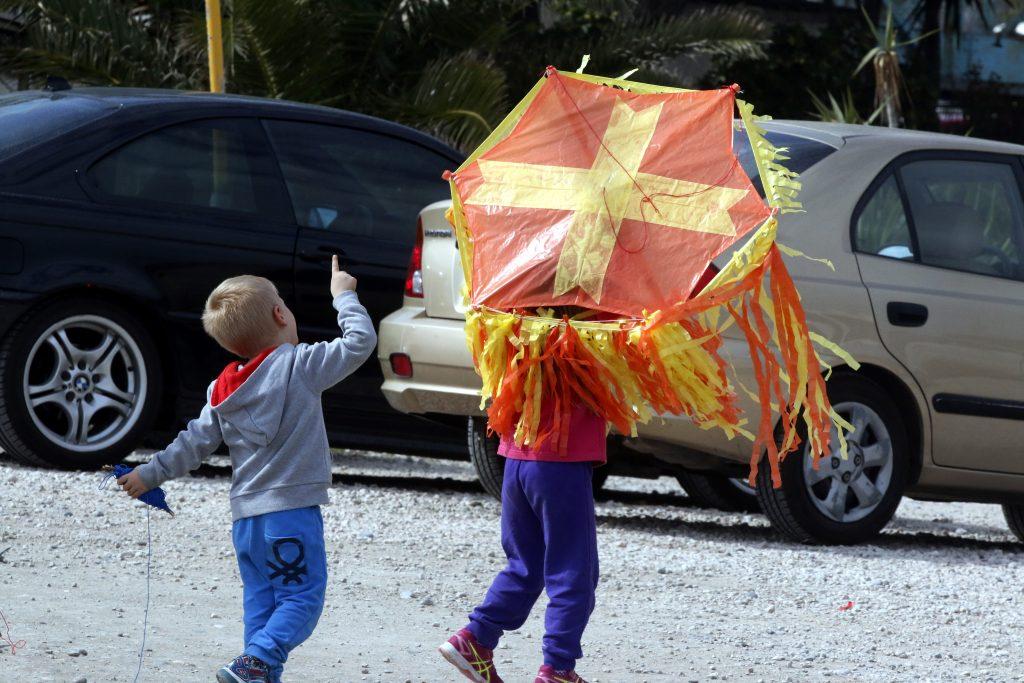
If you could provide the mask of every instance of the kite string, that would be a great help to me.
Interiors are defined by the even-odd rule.
[[[146,577],[146,599],[144,613],[144,619],[142,639],[142,643],[139,650],[137,671],[132,683],[137,683],[142,668],[148,627],[148,615],[150,606],[151,584],[151,570],[152,548],[150,508],[147,504],[146,508],[147,522],[147,554]],[[101,490],[106,488],[110,479],[116,475],[112,472],[104,476],[97,488]]]
[[[645,198],[653,203],[649,196],[634,176],[617,158],[604,142],[601,137],[582,111],[577,103],[561,80],[559,73],[556,69],[549,68],[549,72],[562,89],[566,96],[573,105],[577,112],[591,132],[598,141],[601,147],[607,152],[609,156],[624,172]]]
[[[23,640],[14,641],[10,633],[10,626],[8,621],[2,611],[0,611],[0,618],[3,622],[4,627],[2,632],[0,632],[0,641],[2,641],[11,648],[11,654],[14,655],[18,649],[23,649],[26,645],[26,641],[22,639]]]
[[[735,170],[740,164],[738,157],[733,154],[733,160],[729,165],[725,172],[717,179],[710,184],[704,185],[695,191],[676,194],[664,192],[655,193],[640,200],[640,209],[645,227],[648,222],[645,211],[645,204],[649,203],[660,216],[660,212],[654,204],[653,197],[687,198],[699,195],[717,188],[721,186],[721,183],[734,174]]]
[[[144,614],[144,621],[142,639],[138,657],[138,664],[133,683],[137,683],[142,668],[148,627],[148,616],[150,605],[150,590],[152,547],[150,519],[150,510],[148,505],[146,509],[147,523],[147,559],[146,582],[146,600]]]
[[[650,204],[657,214],[661,213],[654,201],[654,197],[687,198],[707,192],[717,187],[734,173],[739,163],[738,157],[734,153],[732,162],[720,178],[692,192],[675,194],[664,192],[648,194],[640,184],[638,180],[615,155],[607,145],[583,112],[562,81],[557,69],[549,68],[548,73],[562,89],[563,92],[594,137],[609,156],[623,171],[644,197],[640,201],[640,210],[644,227],[644,237],[640,247],[635,250],[630,250],[624,247],[620,239],[621,226],[616,230],[607,201],[606,190],[602,189],[605,208],[608,214],[610,227],[616,239],[617,246],[628,254],[636,254],[643,250],[646,246],[649,234],[649,222],[646,216],[645,204]]]
[[[618,227],[615,226],[607,200],[607,192],[606,188],[602,188],[602,192],[605,209],[608,216],[609,225],[610,229],[615,236],[616,245],[625,252],[632,255],[637,254],[644,250],[647,244],[649,232],[648,223],[645,218],[643,222],[644,228],[643,239],[640,246],[635,250],[627,249],[622,243],[620,239],[622,228],[622,221],[619,221]],[[641,202],[641,213],[643,216],[643,210],[642,208],[644,199]]]
[[[644,197],[641,201],[650,203],[655,210],[660,213],[653,201],[654,196],[666,196],[678,198],[693,196],[709,191],[730,176],[740,160],[733,154],[733,161],[723,175],[713,183],[693,192],[680,194],[658,193],[648,194],[640,184],[638,180],[620,160],[615,156],[583,112],[564,84],[557,69],[549,68],[549,72],[562,89],[565,95],[573,105],[577,112],[600,145],[623,171]]]

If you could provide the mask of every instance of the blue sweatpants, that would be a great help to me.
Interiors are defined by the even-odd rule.
[[[483,602],[472,613],[467,627],[484,647],[494,649],[504,631],[519,629],[523,625],[542,591],[546,590],[549,601],[545,615],[544,662],[558,670],[571,670],[582,655],[581,638],[595,605],[595,594],[599,573],[591,464],[516,460],[506,459],[502,495],[501,541],[509,563],[495,578]]]
[[[238,519],[233,524],[232,535],[243,586],[244,654],[257,657],[268,664],[272,672],[271,681],[279,680],[290,651],[307,639],[314,630],[323,608],[327,576],[322,514],[318,505]]]

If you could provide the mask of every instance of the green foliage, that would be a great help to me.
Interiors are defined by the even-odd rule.
[[[698,85],[705,87],[716,87],[735,82],[743,86],[745,99],[756,104],[758,111],[778,118],[805,119],[814,106],[810,93],[841,93],[849,89],[851,102],[858,111],[871,111],[873,92],[870,78],[865,74],[851,76],[865,51],[871,47],[871,41],[853,12],[833,19],[815,33],[802,24],[779,24],[775,26],[771,43],[764,58],[750,58],[733,61],[715,58],[712,67]]]
[[[911,247],[910,235],[903,204],[894,177],[890,177],[874,194],[859,216],[856,231],[856,245],[858,250],[873,254],[880,254],[886,247],[900,246]]]
[[[1006,186],[989,178],[957,178],[947,182],[935,182],[928,185],[929,193],[933,201],[954,203],[969,207],[975,210],[982,226],[985,244],[997,249],[1014,262],[1020,262],[1015,233],[1018,221],[1006,193]]]
[[[873,67],[875,83],[875,104],[884,110],[886,124],[891,127],[898,127],[902,106],[901,96],[907,91],[900,62],[899,49],[913,45],[937,33],[938,29],[902,41],[898,39],[891,3],[886,8],[884,28],[876,27],[871,17],[864,10],[864,17],[876,44],[864,56],[853,73],[857,74],[869,64]]]
[[[711,54],[721,63],[761,56],[769,37],[769,25],[758,15],[742,9],[700,9],[670,16],[649,14],[634,0],[368,0],[223,0],[227,87],[230,92],[283,98],[345,108],[404,122],[436,134],[467,151],[484,138],[510,108],[513,100],[524,94],[548,65],[574,70],[584,53],[593,55],[589,72],[617,75],[638,66],[642,74],[665,84],[679,84],[665,65],[668,60],[688,55]],[[202,0],[0,0],[0,9],[17,12],[25,27],[18,45],[0,49],[0,71],[26,76],[37,86],[46,75],[59,75],[79,83],[204,89],[207,79],[205,23]]]
[[[101,85],[195,88],[202,87],[203,56],[180,49],[176,37],[181,15],[175,7],[145,8],[127,0],[108,0],[104,2],[82,2],[78,0],[50,0],[35,2],[0,0],[0,11],[11,11],[25,26],[22,45],[0,47],[0,69],[15,75],[28,77],[31,84],[40,84],[46,75],[59,75],[78,83]]]
[[[821,121],[828,122],[871,125],[880,115],[884,106],[880,106],[865,119],[859,112],[854,101],[852,92],[849,86],[838,101],[832,93],[827,93],[828,103],[821,99],[813,92],[809,92],[814,110],[811,114]]]

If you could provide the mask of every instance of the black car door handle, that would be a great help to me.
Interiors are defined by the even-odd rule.
[[[927,322],[928,316],[928,311],[927,307],[918,304],[903,302],[889,302],[887,306],[887,314],[890,323],[895,326],[908,327],[918,327],[922,326]]]
[[[324,245],[318,247],[309,249],[304,249],[299,252],[299,258],[307,262],[318,263],[330,260],[333,255],[338,255],[340,260],[344,258],[344,253],[340,248]]]

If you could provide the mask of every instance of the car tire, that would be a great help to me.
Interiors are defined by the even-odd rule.
[[[1008,527],[1018,540],[1024,541],[1024,505],[1016,504],[1003,504],[1002,508]]]
[[[470,458],[479,480],[485,491],[497,500],[501,500],[501,493],[505,459],[498,454],[499,439],[495,436],[487,434],[486,419],[470,417],[468,421],[468,442]]]
[[[804,447],[789,455],[781,465],[781,488],[774,488],[769,467],[764,462],[759,469],[756,486],[759,503],[775,529],[788,539],[802,543],[835,544],[856,544],[874,537],[890,521],[898,506],[907,483],[910,467],[909,442],[900,412],[884,390],[869,379],[858,375],[842,374],[834,377],[828,384],[829,399],[839,414],[860,428],[847,437],[850,447],[848,458],[844,462],[839,455],[836,431],[833,427],[832,456],[819,462],[818,471],[811,469],[811,460]]]
[[[505,458],[498,454],[499,440],[496,436],[487,434],[486,419],[481,417],[468,417],[468,443],[470,459],[480,482],[486,492],[496,499],[500,501],[505,462]],[[596,493],[603,487],[609,475],[607,466],[594,468],[593,481],[593,489]]]
[[[749,486],[745,480],[732,478],[712,472],[700,472],[689,470],[682,470],[675,477],[690,499],[699,507],[716,509],[729,512],[760,512],[755,489]]]
[[[18,322],[0,344],[0,445],[9,456],[29,465],[63,468],[95,469],[101,465],[116,462],[138,447],[156,416],[162,389],[161,369],[155,344],[146,329],[123,309],[103,301],[76,298],[61,300],[35,309]]]

